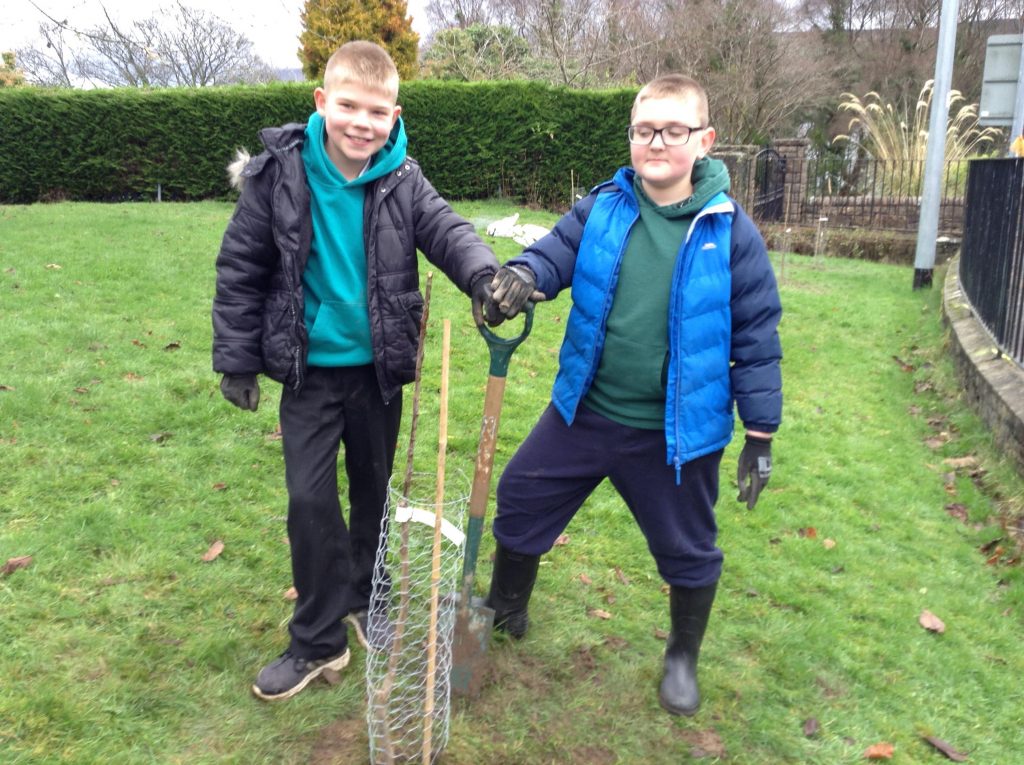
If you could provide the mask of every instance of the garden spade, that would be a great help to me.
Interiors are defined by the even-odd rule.
[[[489,495],[495,447],[508,367],[513,352],[528,336],[532,326],[533,308],[529,303],[524,311],[525,325],[520,335],[506,339],[496,335],[478,318],[477,325],[489,348],[490,364],[479,443],[470,495],[463,570],[453,640],[450,685],[453,695],[474,696],[479,693],[484,673],[484,661],[493,626],[494,612],[484,604],[483,598],[473,596],[473,586],[487,500]]]

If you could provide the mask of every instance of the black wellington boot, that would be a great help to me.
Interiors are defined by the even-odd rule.
[[[668,637],[664,661],[664,673],[658,697],[662,707],[672,714],[691,716],[699,710],[700,698],[697,679],[697,666],[700,649],[716,592],[717,583],[700,588],[687,588],[672,586],[670,592],[671,631]]]
[[[495,611],[494,624],[495,628],[507,633],[517,640],[526,634],[529,624],[527,608],[539,567],[540,556],[516,553],[504,548],[499,542],[496,548],[493,573],[486,605]]]

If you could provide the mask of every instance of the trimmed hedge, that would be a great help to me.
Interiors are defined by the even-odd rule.
[[[227,197],[230,193],[224,168],[240,146],[256,154],[261,148],[257,134],[262,127],[305,121],[314,108],[311,83],[280,83],[267,86],[153,90],[127,89],[85,91],[30,88],[0,89],[0,203],[27,203],[52,200],[112,201],[154,199],[159,185],[164,200],[191,200]],[[468,83],[416,81],[402,85],[400,97],[412,155],[441,194],[454,200],[502,196],[556,208],[566,208],[575,187],[589,187],[611,176],[630,157],[625,132],[635,90],[582,91],[558,88],[532,82]]]

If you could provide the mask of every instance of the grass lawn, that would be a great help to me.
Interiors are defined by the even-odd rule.
[[[946,763],[925,737],[942,739],[980,765],[1024,762],[1024,582],[1014,540],[999,519],[1022,515],[1024,483],[965,405],[944,349],[938,289],[913,293],[911,269],[843,260],[774,255],[782,289],[785,405],[771,482],[754,512],[740,507],[733,489],[737,442],[725,452],[719,520],[726,565],[701,661],[704,707],[692,720],[662,713],[655,698],[668,619],[666,593],[630,513],[604,484],[570,525],[566,541],[544,558],[531,610],[532,630],[523,642],[493,641],[488,685],[477,700],[454,700],[445,765],[732,762],[750,765],[861,763],[869,746],[890,743],[893,763]],[[10,562],[0,577],[0,763],[367,763],[362,650],[335,686],[319,683],[284,704],[260,703],[248,691],[257,670],[286,647],[290,578],[276,384],[266,382],[258,413],[240,412],[221,399],[209,357],[213,262],[232,207],[223,203],[0,207],[0,560]],[[453,320],[447,471],[471,477],[488,370],[486,349],[471,323],[468,300],[435,274],[416,467],[430,471],[436,459],[441,320]],[[566,295],[538,307],[533,334],[511,360],[495,469],[498,473],[546,404],[569,303]],[[479,228],[514,209],[490,201],[456,205]],[[492,539],[484,537],[478,588],[489,580]],[[941,635],[918,624],[926,609],[946,624]],[[551,225],[555,216],[522,210],[523,220]],[[499,260],[519,251],[511,240],[497,240]],[[225,548],[211,563],[201,557],[219,539]]]

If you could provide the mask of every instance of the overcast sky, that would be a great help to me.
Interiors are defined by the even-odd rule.
[[[47,20],[40,9],[56,19],[68,22],[71,27],[86,29],[105,23],[103,8],[107,9],[115,21],[126,23],[154,15],[161,7],[166,8],[171,4],[165,0],[0,0],[0,52],[34,44],[39,39],[38,24]],[[216,15],[253,41],[256,54],[276,68],[296,68],[300,66],[296,53],[301,26],[300,13],[304,5],[304,0],[184,0],[186,4]],[[408,0],[409,13],[413,18],[413,27],[423,38],[428,30],[424,8],[428,0]]]

